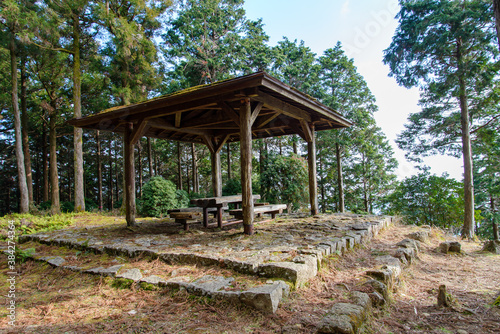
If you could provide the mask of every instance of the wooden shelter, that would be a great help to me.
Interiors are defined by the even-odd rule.
[[[239,141],[241,150],[241,171],[243,219],[245,233],[253,234],[253,209],[251,176],[252,160],[252,139],[297,134],[308,142],[309,187],[311,214],[318,214],[317,195],[315,131],[347,127],[353,125],[340,114],[310,97],[270,76],[263,71],[252,74],[211,84],[189,88],[178,92],[138,103],[112,108],[91,116],[70,120],[69,124],[82,128],[123,133],[124,139],[126,218],[128,225],[135,224],[135,189],[134,146],[142,136],[205,144],[211,153],[214,196],[221,196],[222,189],[220,151],[225,143]]]

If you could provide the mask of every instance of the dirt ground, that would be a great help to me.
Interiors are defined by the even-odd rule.
[[[395,245],[416,227],[396,225],[384,231],[373,241],[341,257],[333,256],[305,288],[293,292],[282,303],[275,315],[266,316],[251,308],[241,305],[233,305],[187,294],[183,292],[157,289],[149,290],[136,285],[126,288],[118,286],[114,280],[55,268],[38,262],[28,261],[18,267],[20,274],[16,283],[17,315],[16,327],[11,327],[7,324],[6,307],[0,308],[0,333],[262,333],[316,333],[316,327],[328,309],[335,303],[347,300],[348,291],[365,289],[361,284],[367,279],[364,274],[366,270],[376,267],[375,256],[391,254],[397,249]],[[423,247],[416,262],[404,270],[398,290],[392,294],[392,302],[384,308],[374,311],[360,332],[365,333],[500,333],[500,307],[491,306],[500,291],[500,257],[480,252],[481,243],[462,242],[463,254],[445,255],[434,251],[441,241],[454,239],[444,236],[440,230],[433,230],[431,239]],[[452,308],[436,308],[437,288],[444,283],[453,299]],[[7,277],[6,255],[0,255],[0,295],[6,295],[8,288],[6,281]],[[220,269],[207,267],[195,269],[210,272]]]

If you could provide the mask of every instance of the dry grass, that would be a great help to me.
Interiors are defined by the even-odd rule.
[[[112,288],[112,279],[76,273],[29,261],[19,266],[20,275],[17,284],[17,328],[8,328],[4,307],[0,309],[0,330],[9,333],[263,333],[280,333],[284,327],[296,327],[299,333],[315,333],[317,324],[328,309],[335,303],[348,300],[348,290],[368,290],[361,285],[366,279],[363,272],[375,266],[374,258],[378,255],[390,254],[396,249],[394,245],[412,231],[412,227],[396,226],[379,235],[373,242],[341,257],[333,256],[323,267],[316,278],[311,280],[304,289],[292,292],[289,298],[283,301],[275,315],[265,316],[251,308],[189,295],[182,291],[161,290],[145,291],[134,285],[129,289]],[[421,253],[420,260],[405,270],[400,290],[393,296],[393,303],[380,311],[376,311],[369,324],[362,329],[366,333],[455,333],[459,328],[471,333],[499,333],[499,308],[490,306],[500,288],[500,257],[479,253],[480,244],[463,242],[464,255],[443,255],[434,251],[441,240],[439,231],[434,231],[434,236]],[[128,260],[133,266],[163,277],[184,276],[196,278],[206,274],[235,276],[239,285],[263,283],[258,278],[235,274],[223,268],[201,268],[194,266],[170,266],[159,260],[139,259]],[[453,308],[439,309],[435,306],[438,284],[446,284],[455,301]],[[5,295],[5,255],[0,255],[0,293]]]

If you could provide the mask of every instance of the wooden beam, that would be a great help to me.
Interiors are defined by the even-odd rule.
[[[226,143],[230,136],[231,135],[227,134],[222,137],[222,139],[218,143],[214,143],[214,148],[216,152],[220,152],[221,149],[225,143]]]
[[[132,137],[133,123],[128,123],[125,128],[124,141],[124,160],[125,194],[125,205],[127,226],[134,226],[135,224],[136,207],[135,198],[135,183],[134,150],[134,146],[131,141]]]
[[[222,178],[221,165],[220,150],[212,152],[211,153],[211,163],[212,179],[212,183],[213,193],[214,197],[218,197],[222,196]]]
[[[263,127],[272,121],[282,113],[278,111],[273,114],[269,115],[265,118],[264,118],[255,124],[255,128],[261,128]]]
[[[250,235],[254,234],[253,227],[254,214],[253,209],[252,186],[252,144],[251,121],[252,112],[249,98],[241,99],[240,116],[240,134],[241,172],[242,194],[242,203],[243,217],[244,233]]]
[[[240,117],[238,114],[227,102],[223,101],[221,102],[219,102],[218,105],[228,117],[230,117],[239,127],[240,123]]]
[[[209,149],[210,153],[215,153],[215,149],[214,144],[211,138],[212,137],[210,137],[206,135],[201,136],[201,137],[203,141],[207,147]]]
[[[316,149],[314,131],[314,127],[311,128],[312,134],[312,140],[308,144],[308,161],[309,183],[309,192],[311,211],[311,215],[318,215],[318,204],[317,183],[317,179],[316,156]]]
[[[250,124],[252,127],[259,114],[264,104],[263,102],[259,102],[255,107],[251,114]]]
[[[304,138],[308,143],[314,140],[314,135],[313,130],[310,129],[315,127],[313,126],[315,125],[310,125],[306,122],[303,120],[300,121],[300,122],[303,133],[305,138]]]
[[[272,96],[261,91],[260,90],[259,96],[252,98],[257,101],[262,102],[268,107],[275,110],[279,111],[288,116],[294,118],[307,121],[309,124],[312,120],[310,114],[303,110],[290,104]]]
[[[176,112],[175,115],[175,126],[176,128],[180,128],[181,124],[181,122],[182,112]]]
[[[131,144],[134,145],[139,141],[150,128],[152,126],[150,126],[148,121],[144,119],[143,119],[139,121],[139,123],[134,126],[131,135]]]
[[[212,132],[210,131],[198,129],[190,128],[177,128],[170,123],[162,119],[153,119],[155,120],[150,120],[149,124],[150,122],[151,127],[180,133],[185,133],[202,136],[212,136]]]

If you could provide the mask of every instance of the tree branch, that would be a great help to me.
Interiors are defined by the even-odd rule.
[[[476,129],[471,131],[471,134],[473,134],[480,130],[481,129],[486,127],[497,119],[500,118],[500,114],[499,114],[495,116],[489,121]]]

